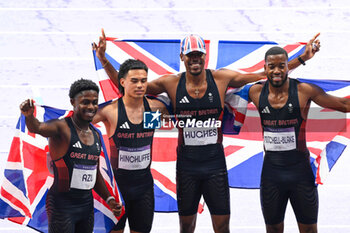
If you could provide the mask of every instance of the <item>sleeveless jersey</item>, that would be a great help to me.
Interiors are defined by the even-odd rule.
[[[207,89],[203,97],[198,99],[192,98],[188,93],[186,89],[186,77],[184,72],[182,74],[177,87],[176,96],[176,104],[175,115],[178,122],[178,129],[179,133],[178,137],[177,160],[177,169],[195,173],[200,172],[212,172],[218,169],[226,168],[225,158],[222,145],[222,136],[221,123],[223,112],[219,92],[211,72],[210,70],[205,70],[206,74]]]
[[[113,136],[109,139],[111,151],[111,162],[119,188],[124,196],[128,194],[129,196],[140,195],[149,185],[153,186],[153,179],[150,171],[150,167],[152,158],[152,144],[154,132],[154,129],[145,129],[143,126],[143,121],[139,124],[134,124],[128,119],[122,97],[118,101],[118,120],[117,127]],[[145,111],[151,111],[149,104],[144,96],[143,101]]]
[[[65,155],[61,158],[53,162],[54,176],[54,182],[50,190],[61,192],[66,192],[70,193],[77,192],[80,194],[83,192],[91,193],[91,189],[94,187],[96,180],[98,162],[101,151],[101,145],[98,136],[94,129],[90,125],[94,138],[94,143],[91,145],[85,145],[80,139],[70,117],[65,119],[70,129],[71,137],[69,148]]]
[[[264,147],[266,158],[273,164],[284,166],[297,163],[308,158],[309,154],[306,144],[305,135],[305,126],[306,122],[301,115],[298,94],[297,84],[300,82],[294,79],[289,79],[288,99],[286,103],[282,108],[278,109],[273,108],[268,101],[269,89],[269,84],[267,81],[263,87],[259,99],[259,108],[258,108],[261,120],[261,124],[263,129]]]

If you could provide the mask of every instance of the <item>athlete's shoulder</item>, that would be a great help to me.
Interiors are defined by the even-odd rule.
[[[120,98],[119,99],[115,99],[110,101],[108,101],[104,103],[99,106],[100,109],[111,109],[118,108],[118,102]]]
[[[182,73],[177,73],[179,74],[167,74],[162,76],[158,78],[158,81],[165,83],[170,83],[178,81],[180,78]]]
[[[100,105],[98,110],[94,118],[92,123],[96,123],[102,121],[108,121],[112,119],[117,115],[118,109],[118,100],[114,100],[105,103],[102,105]]]
[[[147,100],[152,111],[156,111],[159,110],[160,112],[164,112],[166,111],[166,107],[164,103],[157,99],[153,98],[146,97],[146,101]]]
[[[265,84],[267,82],[265,81],[260,81],[256,83],[251,86],[250,89],[250,90],[254,89],[252,90],[261,90]]]
[[[289,80],[294,80],[297,84],[298,90],[299,90],[307,91],[312,89],[319,86],[312,84],[304,82],[299,81],[301,80],[295,79],[291,79]]]
[[[54,119],[47,121],[46,120],[46,124],[48,124],[55,125],[59,127],[68,127],[67,121],[68,120],[66,119],[71,117],[67,117],[59,119]]]
[[[259,103],[257,102],[264,85],[266,82],[267,81],[264,81],[256,83],[250,87],[249,92],[249,97],[254,103],[255,104]]]

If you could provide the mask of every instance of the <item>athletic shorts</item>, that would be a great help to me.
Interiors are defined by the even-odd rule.
[[[154,214],[154,191],[152,187],[145,191],[142,196],[136,199],[130,199],[129,200],[127,196],[123,196],[124,200],[125,208],[125,213],[114,228],[113,230],[120,230],[125,228],[126,220],[128,219],[130,229],[134,231],[141,232],[150,232],[152,227],[153,220]]]
[[[199,175],[189,174],[185,172],[181,171],[177,171],[177,177],[176,175],[177,185],[177,199],[179,214],[181,216],[188,216],[196,214],[198,210],[198,205],[200,201],[202,194],[212,216],[213,215],[230,215],[230,198],[228,182],[228,178],[226,169],[222,169],[215,173],[203,175]]]
[[[48,194],[46,200],[46,210],[48,218],[48,223],[49,233],[92,233],[94,225],[94,213],[93,202],[92,198],[87,200],[86,204],[82,204],[78,199],[78,205],[75,204],[74,198],[70,200],[65,197],[63,198],[59,196],[53,195]],[[64,205],[61,204],[64,203]]]
[[[317,223],[318,209],[318,195],[317,186],[315,186],[314,177],[310,165],[294,165],[294,167],[280,168],[273,167],[272,165],[264,163],[263,174],[269,174],[266,177],[262,176],[260,188],[260,192],[261,206],[265,221],[266,224],[273,225],[283,222],[288,201],[289,199],[294,211],[298,223],[307,224],[313,224]]]

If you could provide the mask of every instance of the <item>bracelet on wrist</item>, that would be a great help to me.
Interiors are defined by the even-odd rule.
[[[106,63],[102,65],[102,69],[103,68],[109,63],[108,59]]]
[[[297,58],[299,62],[303,65],[306,65],[305,61],[299,56],[297,57],[299,58]]]
[[[116,199],[112,196],[110,196],[105,200],[108,205],[108,203],[109,201],[114,200]]]

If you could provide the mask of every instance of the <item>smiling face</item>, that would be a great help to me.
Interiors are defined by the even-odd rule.
[[[147,72],[143,69],[131,69],[133,70],[129,70],[125,77],[120,79],[120,84],[123,86],[125,95],[135,98],[141,98],[145,95],[147,87]]]
[[[275,55],[267,55],[265,63],[264,68],[269,82],[272,86],[277,88],[283,86],[283,85],[286,81],[288,77],[288,60],[285,54],[277,54]]]
[[[98,109],[98,93],[94,90],[85,90],[78,93],[72,100],[71,98],[71,103],[73,107],[74,114],[78,116],[81,120],[91,122],[96,113]]]
[[[180,54],[181,60],[183,61],[186,68],[186,71],[190,73],[191,75],[196,76],[200,75],[204,69],[206,55],[205,54],[201,52],[195,51],[196,52],[191,52],[185,55],[184,54]]]

